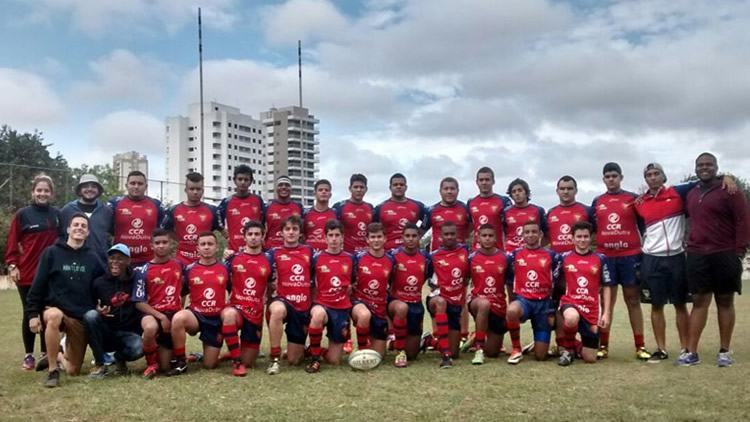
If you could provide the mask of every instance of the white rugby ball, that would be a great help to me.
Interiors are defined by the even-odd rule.
[[[352,353],[349,358],[348,363],[354,370],[367,371],[377,367],[382,361],[382,356],[374,350],[370,349],[365,349],[361,350],[358,350]]]

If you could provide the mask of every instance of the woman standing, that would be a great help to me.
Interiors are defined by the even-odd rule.
[[[8,267],[10,281],[16,283],[24,310],[24,316],[22,320],[22,336],[26,354],[21,367],[26,370],[33,370],[36,363],[33,355],[35,339],[35,334],[30,331],[28,321],[25,315],[26,297],[33,281],[42,252],[59,238],[61,231],[61,223],[59,209],[49,206],[54,194],[54,185],[52,180],[48,175],[40,174],[33,179],[32,186],[32,204],[19,210],[11,222],[6,249],[5,262]],[[45,357],[46,348],[43,333],[41,339],[41,358]]]

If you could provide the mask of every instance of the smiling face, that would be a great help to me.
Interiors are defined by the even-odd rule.
[[[718,166],[717,162],[715,158],[709,155],[700,155],[696,160],[696,164],[695,168],[696,176],[703,182],[709,182],[716,178],[718,171]]]
[[[93,202],[99,197],[101,193],[99,187],[96,183],[92,182],[87,182],[80,186],[79,194],[80,198],[86,202]]]
[[[276,189],[275,191],[277,200],[286,201],[290,198],[291,194],[291,185],[285,182],[281,182],[276,185]]]
[[[83,217],[78,216],[71,219],[71,220],[67,229],[69,238],[75,241],[80,242],[85,241],[89,233],[89,224],[87,219]]]
[[[111,275],[115,277],[118,277],[126,272],[126,270],[130,262],[130,258],[118,252],[114,252],[108,255],[108,268]]]
[[[48,182],[44,181],[39,181],[34,187],[32,191],[32,201],[38,205],[48,205],[51,200],[53,193],[52,189]]]

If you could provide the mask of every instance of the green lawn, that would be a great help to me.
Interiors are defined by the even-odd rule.
[[[616,313],[610,358],[592,366],[577,361],[572,367],[560,368],[553,361],[540,363],[527,360],[514,367],[501,360],[489,360],[484,366],[472,367],[465,355],[451,370],[439,370],[435,354],[424,355],[407,369],[394,369],[390,354],[385,365],[369,373],[354,373],[346,366],[336,368],[325,366],[320,374],[309,375],[301,368],[284,368],[280,375],[272,377],[264,374],[265,360],[245,378],[232,378],[227,364],[214,371],[206,371],[194,366],[186,376],[146,381],[137,376],[91,381],[84,376],[75,378],[63,376],[60,389],[43,389],[40,373],[21,371],[20,305],[16,291],[0,292],[0,419],[31,421],[45,420],[106,421],[137,420],[223,420],[246,419],[279,420],[347,419],[351,420],[418,419],[507,420],[513,418],[559,420],[744,420],[750,413],[750,300],[745,295],[738,298],[734,349],[737,362],[732,368],[718,369],[714,363],[718,335],[713,311],[701,347],[704,364],[690,368],[678,368],[667,362],[652,365],[635,361],[632,354],[632,341],[621,300]],[[671,326],[667,339],[673,346],[676,335]],[[521,328],[525,339],[529,338],[528,325]],[[654,345],[647,327],[647,346]],[[145,364],[141,361],[132,366],[141,371]],[[196,351],[199,345],[191,338],[190,346]]]

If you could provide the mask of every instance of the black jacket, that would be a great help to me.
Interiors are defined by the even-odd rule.
[[[102,306],[110,306],[110,316],[103,318],[110,328],[117,331],[133,331],[138,329],[140,321],[140,314],[131,299],[131,295],[134,282],[134,273],[129,267],[124,281],[121,277],[114,277],[108,272],[94,280],[92,291],[92,299],[95,304],[100,301]]]
[[[26,312],[29,318],[40,316],[46,307],[57,307],[70,317],[81,319],[86,311],[93,309],[95,305],[92,301],[92,284],[93,280],[103,274],[105,270],[104,264],[98,256],[85,245],[78,249],[73,249],[61,240],[46,249],[42,254],[37,271],[27,298]]]

